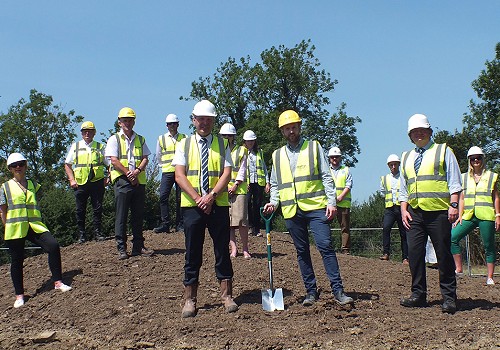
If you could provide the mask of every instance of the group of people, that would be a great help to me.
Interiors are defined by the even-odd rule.
[[[451,148],[444,144],[437,144],[432,139],[432,129],[427,117],[422,114],[415,114],[408,120],[408,134],[415,148],[402,154],[401,159],[392,153],[388,158],[387,163],[391,173],[381,178],[381,190],[385,197],[385,207],[383,225],[383,253],[380,260],[389,260],[390,250],[390,230],[397,221],[401,238],[402,262],[409,265],[412,277],[411,296],[401,299],[401,305],[407,307],[422,307],[427,305],[427,287],[425,265],[425,256],[429,237],[435,252],[439,274],[440,287],[443,298],[442,312],[453,313],[457,311],[456,276],[462,274],[462,262],[459,242],[475,228],[479,228],[486,252],[487,274],[486,285],[494,285],[493,277],[495,257],[495,232],[500,231],[500,198],[498,194],[498,175],[485,168],[485,155],[481,148],[474,146],[470,148],[467,154],[469,166],[466,172],[461,174],[457,160]]]
[[[309,229],[320,252],[335,302],[341,305],[353,304],[353,299],[345,293],[330,230],[330,223],[337,216],[342,232],[341,252],[348,254],[350,250],[350,215],[352,180],[349,168],[341,164],[342,156],[340,149],[332,146],[327,156],[318,141],[304,139],[301,135],[302,119],[294,110],[286,110],[279,116],[278,126],[287,144],[273,152],[271,173],[268,177],[262,151],[257,145],[257,136],[250,129],[244,133],[242,146],[235,145],[236,130],[232,124],[223,124],[218,135],[213,133],[217,113],[214,105],[206,99],[195,104],[192,113],[194,135],[178,134],[179,118],[171,113],[166,118],[168,133],[159,137],[156,151],[162,171],[160,191],[161,223],[154,231],[158,233],[169,232],[173,224],[170,214],[168,200],[172,187],[176,185],[176,214],[175,229],[185,234],[184,293],[181,317],[195,317],[197,298],[206,228],[213,242],[215,259],[215,273],[220,285],[221,300],[227,313],[239,310],[233,299],[233,270],[231,258],[238,255],[235,230],[239,230],[244,258],[251,258],[248,246],[248,227],[256,234],[260,234],[260,208],[264,191],[270,192],[270,200],[263,208],[263,213],[269,215],[281,205],[281,211],[297,252],[298,263],[305,289],[304,306],[311,306],[320,298],[310,252]],[[452,150],[445,144],[436,144],[431,140],[432,130],[426,116],[417,113],[408,120],[408,136],[417,147],[399,157],[392,155],[387,160],[391,173],[381,179],[386,205],[384,217],[384,253],[381,259],[390,260],[390,229],[397,220],[402,238],[403,262],[409,264],[412,277],[411,297],[401,299],[401,305],[407,307],[426,306],[425,243],[430,236],[436,250],[443,300],[442,311],[453,314],[456,310],[456,272],[461,273],[460,249],[457,242],[478,225],[487,248],[488,284],[493,284],[494,254],[494,233],[500,226],[500,200],[496,189],[497,175],[484,169],[484,155],[479,148],[472,147],[469,155],[471,170],[460,177],[460,170]],[[118,113],[119,132],[109,138],[106,145],[94,141],[95,127],[91,121],[81,125],[82,139],[71,146],[65,162],[65,169],[71,186],[75,192],[79,241],[86,241],[85,212],[89,196],[94,210],[94,237],[101,241],[102,198],[106,184],[113,184],[115,199],[115,237],[119,259],[127,259],[127,219],[130,210],[132,234],[131,255],[151,256],[154,252],[146,248],[142,231],[146,177],[145,171],[150,151],[144,138],[133,130],[136,116],[134,110],[125,106]],[[14,178],[3,184],[0,193],[0,207],[5,229],[5,240],[12,258],[11,272],[16,294],[15,308],[24,305],[22,278],[23,249],[26,238],[49,252],[49,264],[56,289],[67,291],[72,289],[62,282],[60,249],[58,244],[41,220],[37,195],[39,184],[26,178],[27,161],[20,153],[13,153],[6,162]]]

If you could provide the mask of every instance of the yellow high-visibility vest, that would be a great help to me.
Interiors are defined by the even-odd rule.
[[[336,190],[336,195],[337,197],[342,193],[346,186],[347,175],[349,174],[349,167],[345,166],[340,166],[335,177],[334,170],[330,167],[331,174],[335,184]],[[350,190],[341,202],[337,202],[337,207],[347,208],[351,208],[351,192]]]
[[[135,133],[133,144],[133,153],[136,169],[141,164],[143,156],[143,146],[145,143],[145,138]],[[118,145],[118,159],[123,166],[128,170],[127,145],[124,139],[125,135],[120,136],[117,132],[115,135]],[[119,176],[124,175],[112,166],[111,167],[111,180],[113,184]],[[137,177],[139,184],[144,185],[146,184],[147,180],[145,171],[141,171]]]
[[[470,220],[474,214],[479,220],[495,221],[495,211],[493,201],[493,192],[499,175],[488,170],[485,170],[482,175],[480,181],[476,184],[472,175],[470,172],[462,174],[462,179],[464,194],[464,211],[462,217],[465,220]]]
[[[36,193],[40,187],[40,185],[28,179],[26,193],[21,188],[19,184],[13,178],[3,184],[2,186],[6,199],[8,208],[6,218],[4,239],[9,240],[18,239],[26,237],[30,226],[35,233],[41,233],[49,231],[45,224],[41,220],[41,215],[36,197]]]
[[[203,195],[200,187],[201,181],[201,156],[195,134],[180,141],[179,147],[183,147],[184,151],[186,168],[186,176],[191,185],[198,194]],[[214,136],[211,144],[209,148],[208,170],[209,180],[209,192],[211,192],[224,172],[224,166],[226,149],[225,148],[223,138]],[[218,206],[229,206],[227,187],[217,196],[215,203]],[[196,203],[188,194],[182,191],[181,196],[181,207],[195,207]]]
[[[385,202],[385,208],[389,208],[393,206],[395,204],[399,206],[400,204],[399,199],[397,199],[396,203],[393,202],[392,188],[391,181],[392,177],[391,173],[381,177],[381,183],[384,190]],[[400,182],[398,181],[397,180],[396,190],[396,198],[400,198],[399,197]]]
[[[327,199],[321,175],[319,171],[318,152],[318,143],[315,141],[304,141],[301,147],[297,160],[295,174],[292,175],[289,159],[286,153],[286,145],[274,152],[272,158],[277,178],[278,188],[282,212],[285,219],[291,218],[296,215],[297,206],[304,211],[309,211],[326,208],[327,204]]]
[[[233,162],[233,166],[231,174],[231,179],[228,184],[228,188],[231,188],[235,184],[238,173],[240,169],[243,158],[248,156],[248,151],[246,147],[242,146],[238,146],[233,149],[231,153],[231,157]],[[246,178],[245,181],[241,182],[237,189],[235,193],[238,194],[246,194],[248,191],[248,182]]]
[[[88,180],[92,168],[94,175],[90,182],[95,182],[104,178],[104,171],[105,167],[104,160],[104,144],[94,141],[89,145],[90,151],[86,145],[85,141],[81,140],[75,144],[73,167],[74,177],[78,185],[84,185]]]
[[[266,174],[264,170],[265,170],[265,162],[262,149],[258,149],[257,153],[256,154],[256,163],[257,177],[257,181],[258,185],[262,187],[266,185]]]
[[[161,166],[163,173],[174,172],[176,168],[172,165],[172,161],[174,156],[177,143],[184,138],[186,138],[185,134],[178,133],[175,138],[175,142],[174,143],[173,138],[166,134],[159,136],[158,141],[161,149],[159,163]]]
[[[426,211],[432,211],[447,210],[450,204],[450,196],[445,167],[445,160],[446,144],[438,144],[434,143],[429,149],[424,152],[418,174],[415,174],[414,161],[416,152],[413,150],[409,152],[404,152],[402,156],[402,175],[406,180],[408,192],[408,203],[414,209],[419,208]]]

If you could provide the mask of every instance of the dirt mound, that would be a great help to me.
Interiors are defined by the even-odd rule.
[[[157,252],[152,258],[134,257],[124,261],[118,261],[114,240],[70,246],[62,249],[64,280],[75,288],[64,294],[52,289],[45,254],[25,261],[25,288],[29,298],[23,308],[13,309],[13,291],[8,265],[0,267],[0,348],[5,349],[136,349],[140,348],[179,349],[349,349],[443,348],[482,349],[500,348],[500,295],[498,286],[486,286],[484,278],[463,277],[458,280],[459,310],[454,316],[441,313],[437,270],[428,269],[428,276],[430,308],[409,309],[399,306],[399,298],[410,293],[410,276],[408,268],[400,263],[342,255],[338,256],[346,292],[355,299],[355,307],[343,308],[336,305],[331,295],[320,257],[316,249],[312,250],[319,286],[322,290],[319,302],[308,308],[301,305],[304,289],[298,270],[294,248],[289,236],[281,233],[273,234],[275,287],[284,289],[285,311],[264,312],[261,303],[261,289],[269,288],[264,238],[251,237],[250,247],[254,258],[246,260],[241,255],[232,261],[235,272],[234,296],[241,309],[235,314],[225,314],[219,299],[219,288],[214,273],[211,239],[207,236],[198,300],[199,312],[194,319],[181,319],[184,242],[182,234],[157,234],[145,232],[146,245]],[[52,337],[47,344],[38,336],[47,331]]]

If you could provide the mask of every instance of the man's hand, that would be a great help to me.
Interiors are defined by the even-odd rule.
[[[276,208],[273,204],[269,203],[268,203],[264,205],[263,213],[267,215],[272,214],[276,209]]]
[[[326,216],[329,221],[333,219],[336,216],[337,212],[337,207],[335,206],[327,206],[326,209]]]
[[[459,214],[458,213],[458,208],[454,208],[450,206],[448,210],[448,219],[450,223],[454,223],[458,218]]]
[[[410,230],[411,226],[410,223],[412,220],[411,214],[406,210],[401,210],[401,213],[403,225],[406,229],[406,230]]]
[[[214,204],[215,199],[212,194],[207,194],[201,197],[200,197],[196,200],[195,201],[198,207],[206,214],[210,214],[212,208],[213,202]]]
[[[75,179],[71,179],[69,180],[70,184],[70,187],[74,189],[78,188],[78,185]]]

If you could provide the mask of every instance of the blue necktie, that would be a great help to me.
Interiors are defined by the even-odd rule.
[[[424,148],[418,148],[417,151],[417,155],[414,162],[414,168],[416,175],[418,172],[422,161],[423,155],[423,154],[425,150]]]
[[[208,194],[209,190],[209,186],[208,165],[208,143],[206,138],[201,138],[201,161],[202,183],[202,187],[205,192],[205,194]]]

